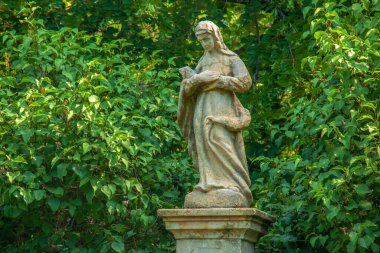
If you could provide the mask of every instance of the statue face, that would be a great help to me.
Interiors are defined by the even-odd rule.
[[[198,40],[201,44],[205,51],[211,51],[213,50],[215,45],[213,36],[211,34],[205,33],[197,36]]]

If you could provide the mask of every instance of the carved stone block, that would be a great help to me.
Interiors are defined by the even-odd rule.
[[[177,241],[177,252],[180,253],[239,253],[253,253],[255,244],[261,236],[265,234],[268,226],[274,221],[274,217],[262,211],[252,208],[209,208],[205,209],[162,209],[158,210],[158,215],[163,218],[167,229],[173,234]]]

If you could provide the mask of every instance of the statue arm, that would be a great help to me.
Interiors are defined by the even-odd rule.
[[[188,78],[183,80],[182,83],[182,84],[184,88],[184,93],[188,96],[190,96],[194,94],[199,88],[199,86],[197,80],[196,81],[197,76],[201,71],[200,63],[202,59],[203,58],[201,58],[194,71],[195,71],[195,74]]]
[[[236,56],[232,59],[231,60],[232,76],[221,76],[217,82],[216,83],[216,88],[219,88],[235,92],[244,92],[248,90],[252,85],[252,80],[248,71],[245,65],[241,59]],[[206,89],[208,89],[207,86]]]
[[[191,96],[192,95],[196,92],[199,87],[196,82],[195,82],[193,77],[189,77],[191,78],[185,79],[182,82],[182,84],[184,88],[184,92],[187,96]]]

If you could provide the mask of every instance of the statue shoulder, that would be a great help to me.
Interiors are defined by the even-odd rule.
[[[228,58],[230,62],[230,63],[234,63],[242,61],[240,58],[237,54],[233,54],[235,55],[229,55]]]
[[[205,56],[203,55],[198,61],[198,65],[200,65],[204,64],[205,60]]]
[[[197,73],[200,73],[202,70],[202,68],[204,64],[204,56],[202,56],[199,60],[197,65],[195,69],[196,74]]]

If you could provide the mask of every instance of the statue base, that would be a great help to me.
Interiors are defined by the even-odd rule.
[[[195,190],[187,194],[185,198],[184,207],[187,208],[247,208],[250,204],[246,198],[239,192],[228,189],[215,189],[208,192],[204,192]]]
[[[254,245],[266,232],[269,225],[274,222],[274,217],[262,211],[252,208],[210,208],[206,209],[162,209],[158,210],[158,216],[162,217],[168,230],[174,235],[177,245],[177,253],[253,253],[254,251]]]

